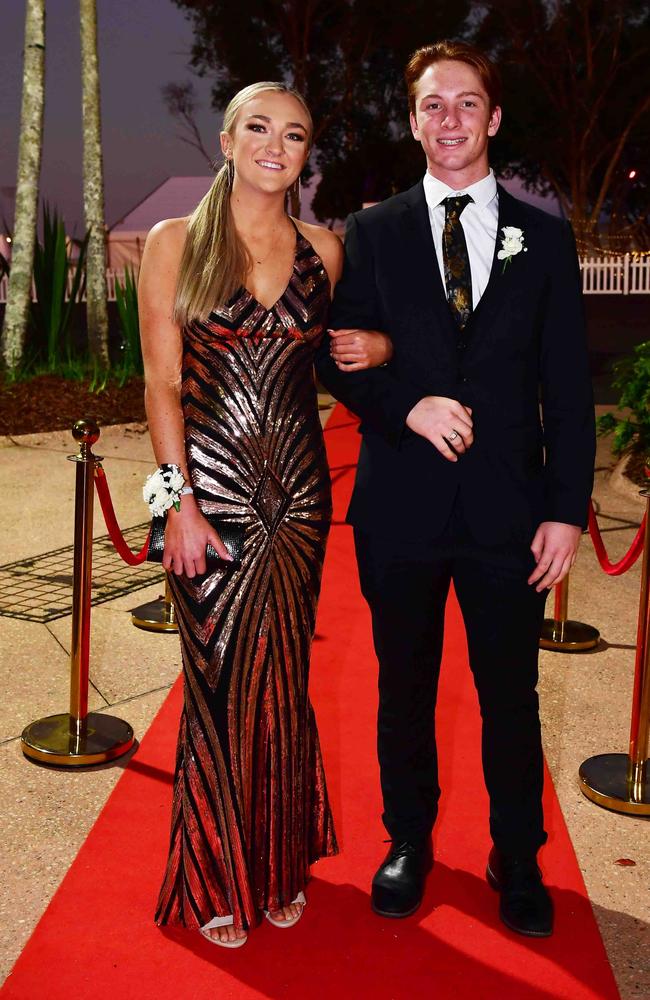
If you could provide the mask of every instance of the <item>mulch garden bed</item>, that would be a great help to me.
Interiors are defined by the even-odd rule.
[[[639,486],[646,487],[650,484],[650,480],[646,474],[646,464],[648,456],[645,452],[641,451],[632,452],[625,468],[625,476]]]
[[[146,417],[144,407],[144,380],[140,377],[131,378],[122,388],[113,382],[99,392],[90,390],[90,383],[64,378],[57,375],[40,375],[28,380],[0,385],[0,437],[60,430],[70,430],[74,422],[81,417],[93,417],[100,426],[144,421]],[[636,484],[644,486],[649,482],[645,472],[646,455],[642,452],[633,452],[626,466],[625,475]]]
[[[121,388],[111,382],[103,390],[91,392],[89,383],[66,378],[56,375],[40,375],[28,380],[0,385],[0,436],[46,432],[65,429],[69,431],[76,420],[83,417],[93,417],[101,427],[111,424],[145,421],[144,398],[144,379],[133,377]]]

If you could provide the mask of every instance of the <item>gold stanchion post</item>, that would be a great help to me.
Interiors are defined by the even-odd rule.
[[[131,615],[133,625],[143,630],[167,633],[178,633],[178,626],[169,583],[166,575],[165,580],[165,595],[132,610]]]
[[[554,619],[545,619],[543,624],[539,642],[540,648],[548,650],[564,652],[582,652],[596,647],[600,639],[600,632],[591,625],[568,619],[569,574],[554,588]]]
[[[617,812],[641,816],[650,816],[650,762],[647,758],[650,725],[650,532],[647,527],[650,510],[650,490],[645,489],[640,492],[646,499],[646,528],[644,538],[633,695],[631,718],[629,754],[603,754],[594,756],[584,761],[579,770],[580,785],[584,794],[596,804]]]
[[[120,756],[130,750],[134,742],[133,729],[125,721],[102,713],[88,712],[88,702],[93,526],[94,476],[95,462],[102,460],[92,452],[92,446],[100,437],[99,427],[92,419],[82,419],[73,424],[72,433],[79,446],[79,454],[67,458],[76,464],[73,589],[71,652],[70,712],[39,719],[28,725],[22,733],[21,746],[26,756],[40,763],[55,766],[84,766],[103,763]]]

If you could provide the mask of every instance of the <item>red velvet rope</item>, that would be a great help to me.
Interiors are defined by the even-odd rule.
[[[588,515],[588,526],[595,551],[602,569],[610,576],[622,575],[634,564],[643,550],[646,521],[646,514],[627,553],[617,563],[612,563],[608,558],[597,521],[592,501],[590,499]]]
[[[117,522],[105,474],[100,464],[95,469],[95,483],[108,533],[117,552],[128,565],[138,565],[145,561],[149,543],[149,534],[140,551],[136,553],[131,550],[125,541]],[[589,501],[588,524],[593,545],[601,567],[608,575],[615,576],[621,575],[631,568],[637,560],[643,548],[646,520],[646,514],[628,551],[618,562],[613,563],[609,560],[597,521],[592,501]]]
[[[133,552],[126,543],[117,522],[105,474],[101,465],[95,465],[95,483],[106,526],[113,545],[123,561],[132,566],[138,565],[145,561],[149,543],[149,532],[140,552]]]

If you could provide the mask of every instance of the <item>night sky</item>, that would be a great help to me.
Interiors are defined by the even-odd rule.
[[[220,116],[210,108],[210,82],[194,77],[187,67],[192,37],[191,26],[171,0],[97,0],[107,225],[111,225],[169,175],[204,175],[210,171],[203,157],[177,138],[178,126],[165,109],[160,90],[165,83],[193,78],[202,103],[199,118],[205,146],[216,153]],[[69,231],[82,228],[82,171],[80,49],[77,0],[47,0],[46,41],[46,101],[41,193],[63,212]],[[6,0],[2,5],[0,40],[0,64],[3,73],[0,94],[0,192],[4,195],[2,209],[6,214],[6,187],[15,188],[22,80],[25,0]]]
[[[205,147],[217,154],[221,115],[210,108],[210,82],[193,75],[187,65],[192,41],[191,25],[171,0],[98,0],[98,32],[103,129],[106,217],[109,228],[165,178],[174,175],[205,175],[210,170],[202,155],[178,139],[178,126],[165,109],[160,90],[164,84],[192,79],[201,103],[198,119]],[[46,47],[46,99],[41,194],[62,211],[69,232],[79,234],[83,230],[82,203],[81,95],[78,0],[47,0]],[[0,26],[0,64],[2,71],[0,102],[0,228],[8,213],[8,194],[15,185],[22,82],[22,53],[24,38],[24,0],[4,0]],[[517,183],[506,185],[520,195]],[[302,217],[313,218],[304,209]]]

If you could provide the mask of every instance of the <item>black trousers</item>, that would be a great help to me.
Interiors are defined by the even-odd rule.
[[[439,793],[435,724],[435,709],[442,648],[445,604],[452,579],[466,626],[470,662],[482,715],[482,756],[484,776],[490,800],[490,832],[497,849],[510,854],[534,854],[546,840],[542,810],[543,763],[537,693],[539,637],[546,598],[526,582],[535,564],[527,545],[488,548],[474,543],[457,508],[443,536],[434,541],[401,541],[355,529],[355,542],[362,592],[371,609],[375,650],[379,661],[378,751],[384,807],[383,821],[393,841],[429,837],[437,812]]]

